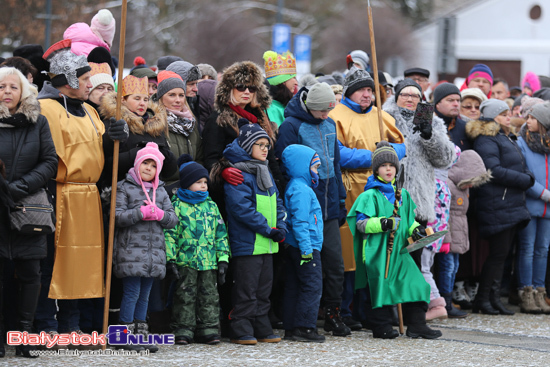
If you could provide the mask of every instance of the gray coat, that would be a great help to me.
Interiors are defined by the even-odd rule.
[[[116,229],[113,254],[113,267],[114,273],[118,278],[133,276],[141,277],[164,278],[166,271],[166,250],[164,229],[174,228],[178,220],[162,181],[159,184],[156,194],[156,205],[164,211],[164,218],[160,221],[143,221],[140,209],[147,198],[141,186],[137,184],[128,173],[125,180],[119,181],[117,186],[116,211]],[[152,193],[148,195],[152,198]]]
[[[426,140],[421,137],[419,133],[413,133],[413,117],[407,120],[402,115],[396,103],[395,98],[389,98],[383,106],[383,110],[394,117],[396,126],[405,137],[406,157],[402,159],[400,169],[404,169],[404,182],[403,186],[409,193],[417,207],[415,211],[416,219],[430,222],[435,220],[435,183],[434,168],[448,168],[456,158],[454,146],[447,135],[447,131],[442,119],[434,115],[432,137]]]

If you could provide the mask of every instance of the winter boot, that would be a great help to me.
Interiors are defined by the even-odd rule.
[[[543,311],[536,303],[535,299],[535,295],[536,291],[531,286],[527,286],[519,290],[519,295],[521,300],[520,305],[520,311],[523,313],[535,314],[539,314]]]
[[[346,326],[350,328],[353,331],[358,331],[362,329],[362,324],[358,321],[354,319],[350,316],[342,318],[342,320]]]
[[[390,324],[384,326],[378,327],[373,329],[373,338],[389,339],[393,339],[399,336],[399,332],[395,330]]]
[[[483,285],[478,288],[476,294],[475,299],[473,303],[472,310],[473,313],[480,313],[492,315],[498,315],[499,311],[493,307],[490,301],[491,285],[489,282],[484,282]]]
[[[20,330],[32,333],[33,327],[34,316],[36,309],[40,292],[41,286],[40,284],[22,284],[19,291],[19,308]],[[28,358],[37,358],[36,350],[36,346],[28,345],[21,345],[16,347],[16,355]]]
[[[437,319],[445,319],[448,317],[447,312],[445,307],[446,303],[443,297],[439,297],[432,300],[428,305],[428,310],[425,316],[426,321],[431,321]]]
[[[445,300],[446,305],[445,307],[447,312],[448,318],[464,318],[468,316],[469,315],[465,312],[460,310],[454,307],[452,303],[452,297],[450,293],[448,294],[443,294],[443,296]]]
[[[466,291],[464,287],[464,281],[459,281],[455,282],[454,288],[452,292],[452,301],[456,304],[460,306],[461,310],[465,310],[470,309],[472,308],[472,304],[471,300]]]
[[[536,288],[535,301],[536,305],[541,308],[542,312],[545,314],[549,314],[550,312],[550,307],[546,302],[546,288],[544,287],[538,287]]]
[[[470,281],[465,285],[465,290],[471,302],[473,303],[475,299],[478,292],[479,287],[479,283],[478,282]]]
[[[340,310],[338,306],[328,306],[325,311],[325,317],[324,330],[328,332],[332,331],[333,336],[346,336],[351,334],[351,330],[342,320],[340,314]]]
[[[426,324],[426,316],[428,305],[424,302],[411,302],[402,304],[404,322],[407,326],[406,335],[413,338],[435,339],[441,337],[442,335],[441,331],[429,328]]]
[[[143,340],[148,340],[149,332],[149,326],[147,322],[145,321],[135,320],[135,328],[136,334],[141,335],[143,335]],[[155,353],[160,349],[154,344],[148,344],[142,346],[146,349],[151,353]]]
[[[498,311],[502,315],[506,315],[511,316],[515,314],[516,313],[506,308],[505,307],[501,300],[500,294],[500,290],[501,286],[500,282],[494,282],[491,288],[490,297],[490,302],[492,307]]]
[[[292,335],[292,340],[296,341],[309,342],[313,342],[322,343],[326,340],[324,335],[319,335],[316,328],[312,328],[298,327],[293,330]],[[286,339],[286,334],[285,337]]]
[[[116,349],[119,349],[133,351],[142,351],[145,349],[142,345],[132,344],[127,344],[125,345],[116,345]],[[130,323],[125,323],[121,321],[119,321],[118,325],[125,325],[127,328],[128,334],[136,334],[136,329],[135,324],[134,322]]]

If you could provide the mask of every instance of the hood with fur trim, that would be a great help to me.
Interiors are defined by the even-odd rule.
[[[38,121],[38,117],[40,116],[40,105],[35,95],[31,93],[31,95],[21,101],[20,104],[15,113],[20,113],[24,115],[28,120],[30,122],[34,124]],[[0,119],[7,118],[11,116],[8,108],[4,104],[0,104]]]
[[[499,124],[493,121],[472,120],[466,124],[465,130],[467,135],[471,140],[475,140],[479,135],[488,136],[496,136],[500,132],[501,128]]]
[[[131,133],[141,135],[148,134],[154,137],[158,137],[163,133],[168,137],[168,127],[166,110],[161,104],[154,102],[150,98],[147,109],[147,113],[152,111],[153,115],[150,115],[145,124],[143,122],[143,118],[130,111],[126,106],[122,105],[121,108],[121,116],[127,123]],[[108,119],[116,116],[116,92],[112,92],[103,96],[99,109],[101,115]]]
[[[218,125],[223,127],[228,126],[237,127],[237,122],[239,118],[229,107],[231,91],[237,84],[250,85],[257,87],[256,96],[259,107],[253,108],[249,105],[244,109],[255,115],[260,122],[265,118],[263,112],[270,106],[272,101],[267,88],[263,83],[264,79],[260,67],[256,64],[250,61],[244,61],[235,63],[224,70],[223,76],[216,89],[214,104],[215,108],[220,114],[217,120]]]

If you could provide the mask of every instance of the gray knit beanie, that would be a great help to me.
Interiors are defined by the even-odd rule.
[[[201,79],[202,75],[198,67],[191,64],[191,63],[184,61],[177,61],[170,64],[166,69],[166,70],[174,72],[181,76],[184,82],[188,83]]]
[[[345,97],[348,97],[356,91],[362,88],[369,87],[374,90],[374,82],[372,78],[369,73],[365,70],[360,69],[354,66],[349,70],[344,81],[344,85],[343,92]]]
[[[385,163],[390,163],[396,167],[397,172],[399,168],[399,159],[395,150],[387,141],[382,141],[377,144],[376,149],[372,155],[372,170],[374,174],[376,174],[380,166]]]
[[[529,114],[531,115],[539,122],[543,125],[545,129],[550,130],[550,103],[546,102],[547,103],[536,104],[532,109]]]
[[[336,102],[335,95],[330,86],[327,83],[323,82],[322,83],[318,83],[312,86],[307,95],[306,101],[306,105],[309,110],[318,111],[331,110],[336,106]]]
[[[495,99],[490,99],[481,103],[480,108],[481,115],[484,120],[492,120],[496,117],[501,113],[510,109],[507,103],[501,100]]]
[[[413,80],[409,78],[402,79],[404,80],[399,81],[395,87],[395,100],[397,101],[399,95],[401,91],[405,88],[410,86],[416,88],[420,91],[420,95],[422,92],[422,88]]]
[[[444,98],[448,96],[453,94],[457,94],[460,99],[460,95],[461,96],[459,88],[455,85],[451,83],[443,83],[438,86],[435,89],[433,93],[434,101],[434,105],[436,105]]]

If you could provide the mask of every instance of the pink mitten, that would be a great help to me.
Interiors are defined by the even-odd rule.
[[[448,254],[450,251],[450,243],[443,243],[439,251],[439,253]]]
[[[155,210],[155,206],[151,205],[140,206],[140,211],[142,212],[143,216],[142,220],[147,221],[153,221],[157,220],[157,215]]]
[[[164,215],[164,211],[161,209],[155,206],[154,211],[156,215],[156,219],[157,221],[161,221],[163,219]]]

